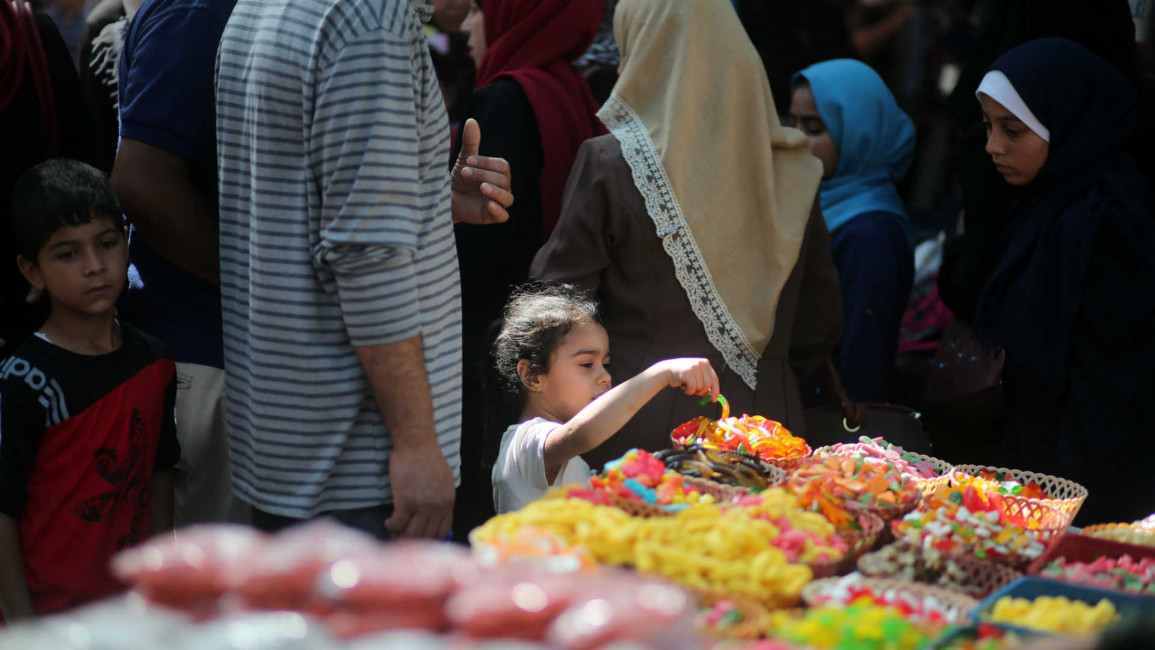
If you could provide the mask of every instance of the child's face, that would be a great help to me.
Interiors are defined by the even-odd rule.
[[[988,136],[986,152],[991,155],[997,170],[1010,185],[1021,186],[1031,183],[1039,174],[1047,159],[1049,152],[1049,144],[1028,127],[1001,104],[984,94],[980,94],[979,99]]]
[[[583,408],[611,388],[612,382],[608,367],[610,362],[607,332],[599,323],[590,322],[576,326],[564,337],[551,357],[549,371],[537,377],[544,408],[561,422],[570,420]]]
[[[53,233],[39,253],[35,263],[22,257],[17,259],[25,276],[33,286],[48,293],[51,298],[54,310],[60,307],[83,314],[96,315],[111,311],[125,284],[128,255],[128,249],[124,228],[108,218],[98,217],[83,225],[62,227]]]

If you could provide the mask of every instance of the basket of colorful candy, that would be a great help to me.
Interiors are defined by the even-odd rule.
[[[667,467],[683,475],[737,488],[759,490],[780,485],[786,482],[788,475],[785,471],[760,459],[756,456],[742,452],[713,449],[694,444],[687,446],[683,449],[667,449],[654,452],[654,456],[663,461]]]
[[[841,578],[825,578],[813,581],[802,590],[802,598],[809,607],[832,606],[845,606],[853,604],[868,604],[893,607],[899,610],[906,619],[925,624],[940,625],[956,624],[966,621],[968,614],[979,604],[975,599],[950,590],[918,583],[867,577],[855,573]]]
[[[695,629],[704,636],[716,639],[752,640],[761,637],[765,632],[768,621],[769,612],[761,603],[749,597],[707,589],[691,589],[690,593],[694,595],[699,605],[698,615],[695,621]]]
[[[693,504],[716,502],[720,499],[737,498],[743,492],[705,481],[696,481],[666,468],[665,464],[646,451],[632,449],[620,458],[606,463],[602,473],[591,478],[589,488],[567,488],[565,497],[580,499],[601,505],[611,505],[639,517],[668,516]]]
[[[722,417],[717,420],[700,417],[682,424],[671,433],[671,440],[675,449],[685,449],[692,445],[727,451],[737,451],[753,455],[765,462],[788,471],[793,470],[800,461],[811,454],[811,449],[804,439],[792,435],[781,423],[759,416],[729,417],[729,404],[723,398],[719,398],[722,408]]]
[[[1008,566],[981,560],[972,555],[960,554],[939,551],[933,547],[924,547],[905,542],[897,542],[860,557],[857,561],[857,569],[869,577],[888,578],[923,583],[953,590],[973,597],[982,598],[1021,576],[1021,573]]]
[[[1155,531],[1135,524],[1121,523],[1109,523],[1089,526],[1082,529],[1081,534],[1095,538],[1109,540],[1142,546],[1148,546],[1155,547]]]
[[[814,457],[831,456],[847,456],[864,459],[868,462],[887,462],[895,465],[899,472],[911,479],[926,493],[933,492],[939,485],[947,482],[953,466],[945,461],[922,454],[907,451],[900,447],[889,443],[880,437],[872,438],[861,436],[858,443],[843,443],[817,448],[813,453]]]
[[[961,486],[972,485],[983,492],[1026,499],[1056,509],[1065,515],[1065,525],[1070,525],[1088,495],[1087,489],[1078,483],[1049,475],[1021,470],[1014,470],[997,467],[974,465],[958,465],[950,471],[950,481],[952,485]]]
[[[909,620],[896,608],[863,603],[844,606],[823,606],[804,610],[772,612],[770,619],[770,634],[773,638],[792,644],[792,648],[818,648],[868,650],[916,650],[923,647],[938,634],[938,626],[929,626]]]
[[[918,506],[922,498],[921,489],[912,479],[903,475],[894,464],[846,456],[827,456],[806,460],[791,476],[787,485],[805,507],[812,507],[836,521],[839,516],[838,505],[843,503],[849,510],[863,510],[874,514],[887,521],[900,517]]]
[[[1041,556],[1047,548],[1066,528],[1064,514],[1039,502],[991,493],[981,493],[972,486],[963,488],[942,486],[927,498],[919,509],[891,523],[891,529],[896,539],[926,548],[933,548],[941,552],[967,554],[1021,568]]]

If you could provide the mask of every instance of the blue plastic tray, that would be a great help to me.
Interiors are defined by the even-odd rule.
[[[1155,599],[1113,591],[1093,588],[1036,577],[1024,577],[1016,580],[984,599],[970,614],[971,619],[977,623],[984,622],[984,615],[993,609],[994,603],[1003,597],[1008,596],[1033,600],[1040,596],[1062,596],[1072,600],[1078,600],[1094,605],[1104,598],[1113,603],[1120,615],[1120,621],[1134,617],[1155,616]],[[1005,623],[992,623],[998,626],[1018,633],[1047,635],[1049,633]]]

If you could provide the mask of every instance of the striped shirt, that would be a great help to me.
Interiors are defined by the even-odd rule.
[[[392,445],[353,347],[400,341],[421,334],[439,443],[457,478],[459,473],[461,354],[460,289],[445,165],[449,144],[448,121],[421,23],[409,0],[239,0],[224,33],[217,60],[217,136],[219,169],[221,274],[228,398],[228,425],[236,495],[273,514],[303,518],[327,511],[368,507],[392,501],[387,463]]]

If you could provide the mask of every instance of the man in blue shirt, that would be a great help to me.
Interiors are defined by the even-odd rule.
[[[176,481],[176,526],[209,521],[248,521],[247,505],[232,496],[225,416],[222,321],[220,304],[214,82],[215,59],[222,32],[237,0],[145,0],[129,26],[120,64],[119,91],[121,141],[111,179],[123,207],[135,227],[130,254],[144,287],[126,294],[121,314],[140,328],[167,343],[177,364],[178,388],[176,412],[183,455]]]

